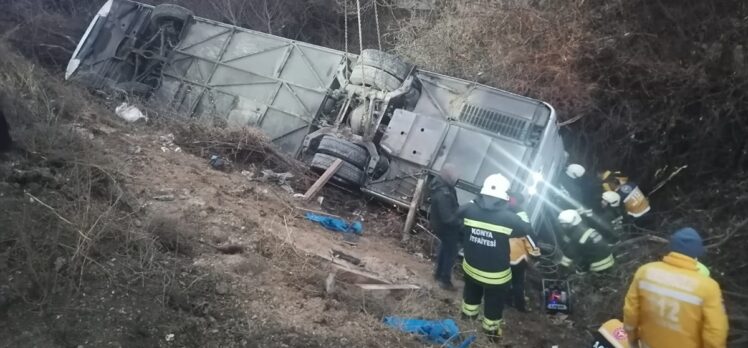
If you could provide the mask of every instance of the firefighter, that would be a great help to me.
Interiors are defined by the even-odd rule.
[[[561,265],[571,268],[572,264],[575,264],[577,269],[583,271],[601,272],[610,269],[615,263],[610,246],[606,240],[593,228],[589,227],[582,222],[582,218],[576,210],[564,210],[559,215],[558,220],[561,227],[565,233],[563,237],[564,253],[564,257],[562,258]]]
[[[461,207],[459,217],[463,219],[465,229],[463,269],[465,276],[465,285],[463,294],[462,311],[463,317],[474,319],[478,317],[481,303],[485,301],[482,329],[492,340],[496,340],[502,336],[503,310],[509,286],[512,279],[512,272],[510,266],[510,252],[509,239],[523,237],[530,234],[530,227],[508,207],[510,181],[501,174],[493,174],[486,178],[479,195],[475,200]]]
[[[525,273],[528,267],[529,256],[537,257],[540,256],[540,250],[535,243],[530,235],[519,238],[510,238],[510,262],[512,273],[511,292],[507,302],[514,306],[519,312],[529,312],[526,304],[527,300],[525,296]],[[513,194],[510,203],[512,209],[528,226],[531,229],[529,217],[524,210],[524,197],[520,194]]]
[[[725,348],[728,331],[728,320],[722,301],[720,286],[715,280],[698,272],[697,258],[702,256],[705,251],[701,238],[696,230],[687,227],[676,231],[670,238],[670,252],[662,260],[643,265],[636,272],[625,299],[624,312],[624,324],[633,347],[663,348],[671,347],[686,348]]]
[[[458,252],[458,246],[462,225],[457,216],[459,206],[455,189],[455,185],[459,177],[456,167],[450,164],[445,164],[437,177],[433,178],[430,184],[430,192],[431,206],[429,219],[432,227],[440,240],[440,245],[438,253],[434,277],[440,288],[448,290],[455,290],[451,280],[452,271]]]
[[[604,191],[608,191],[617,192],[623,200],[626,213],[637,222],[641,223],[644,219],[645,215],[649,212],[651,208],[648,200],[637,184],[629,180],[629,178],[618,171],[614,171],[606,170],[599,175],[602,182],[602,187]]]
[[[561,175],[559,181],[561,191],[567,196],[563,198],[562,206],[568,209],[577,209],[581,214],[591,216],[593,208],[597,205],[601,193],[599,183],[595,180],[586,174],[586,169],[582,166],[578,164],[569,164],[565,170],[565,175]]]
[[[620,203],[621,199],[618,193],[611,191],[602,192],[602,198],[600,208],[594,214],[594,215],[585,219],[586,221],[609,241],[611,242],[615,242],[619,240],[623,229],[623,220],[625,212],[622,209]]]

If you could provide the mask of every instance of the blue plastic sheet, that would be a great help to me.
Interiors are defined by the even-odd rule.
[[[393,316],[389,316],[384,318],[385,325],[395,328],[407,333],[411,333],[420,335],[427,341],[431,343],[438,344],[451,348],[468,348],[477,337],[471,336],[458,344],[460,330],[454,320],[450,319],[436,320],[427,320],[412,318],[404,318]]]
[[[361,235],[363,231],[363,227],[361,222],[357,221],[350,223],[345,220],[328,216],[320,215],[309,212],[305,214],[306,219],[318,223],[324,227],[331,230],[340,232],[345,233],[352,233],[356,234]]]

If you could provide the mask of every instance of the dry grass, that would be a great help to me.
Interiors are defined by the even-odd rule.
[[[9,271],[21,270],[21,279],[28,279],[29,283],[20,282],[13,290],[18,297],[31,298],[41,306],[56,289],[77,285],[89,268],[103,269],[99,256],[109,253],[113,245],[139,240],[130,236],[127,227],[128,218],[135,207],[127,205],[129,196],[121,184],[122,178],[115,166],[91,140],[70,123],[80,120],[95,107],[89,104],[85,97],[86,93],[67,86],[36,68],[25,59],[11,52],[3,42],[0,46],[0,103],[10,123],[14,139],[22,150],[10,156],[15,161],[2,163],[4,170],[2,200],[4,241],[0,252],[8,254],[7,265]],[[147,255],[141,255],[142,260],[148,259]],[[147,247],[139,250],[148,253]]]
[[[588,83],[573,69],[581,46],[589,43],[591,35],[585,28],[586,18],[576,5],[584,1],[549,2],[543,6],[530,5],[527,1],[473,1],[451,3],[435,14],[429,13],[404,22],[399,32],[395,51],[424,68],[491,85],[517,93],[547,101],[563,112],[561,117],[568,118],[591,109],[593,85]]]

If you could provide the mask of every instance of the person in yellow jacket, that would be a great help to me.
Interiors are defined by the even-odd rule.
[[[624,323],[632,347],[651,348],[725,348],[728,331],[728,320],[722,300],[721,290],[717,282],[699,271],[697,258],[704,254],[704,246],[698,232],[692,228],[684,228],[675,232],[670,239],[670,253],[660,261],[648,263],[638,269],[626,295],[624,309]]]
[[[525,296],[525,275],[528,265],[528,259],[530,256],[537,257],[541,255],[540,249],[536,245],[531,236],[528,235],[523,237],[509,239],[510,247],[510,266],[512,274],[511,289],[510,296],[508,296],[508,303],[514,306],[519,312],[528,312],[526,304],[527,300]],[[530,220],[528,215],[524,209],[524,196],[520,193],[513,193],[510,198],[510,207],[523,222],[527,224],[529,229],[531,230]]]
[[[602,186],[604,191],[610,191],[618,193],[623,200],[624,206],[627,213],[630,217],[636,221],[641,220],[651,209],[649,201],[637,184],[633,182],[619,171],[614,171],[606,170],[599,174],[602,181]]]
[[[528,256],[536,257],[540,256],[540,250],[529,235],[521,238],[510,238],[510,262],[512,274],[511,290],[510,297],[513,305],[519,312],[529,312],[526,304],[527,300],[525,296],[525,274],[528,267]]]

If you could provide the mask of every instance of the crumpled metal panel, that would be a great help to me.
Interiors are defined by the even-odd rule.
[[[393,156],[424,166],[429,166],[435,155],[439,150],[444,133],[449,124],[444,120],[439,118],[420,115],[400,109],[396,109],[389,123],[387,130],[382,139],[381,146]]]
[[[316,115],[334,78],[338,68],[344,59],[344,53],[196,17],[166,68],[162,90],[155,94],[180,111],[196,117],[225,117],[232,125],[253,126],[261,128],[285,151],[295,155],[303,141],[303,130],[307,129]]]

